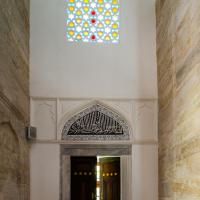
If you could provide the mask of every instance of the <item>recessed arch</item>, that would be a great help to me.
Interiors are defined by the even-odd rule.
[[[96,102],[91,105],[72,116],[72,117],[65,122],[63,127],[62,128],[62,140],[77,140],[75,141],[84,140],[129,140],[130,138],[130,130],[128,124],[124,118],[118,113],[112,109],[109,108],[97,102]]]

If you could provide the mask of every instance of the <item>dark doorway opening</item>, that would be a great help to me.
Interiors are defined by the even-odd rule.
[[[120,157],[99,156],[95,157],[96,156],[92,156],[82,157],[72,156],[71,159],[71,200],[120,200]]]

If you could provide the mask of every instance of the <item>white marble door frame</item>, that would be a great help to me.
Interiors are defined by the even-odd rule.
[[[71,200],[70,195],[71,191],[70,190],[71,174],[70,157],[73,156],[95,156],[99,155],[114,156],[120,156],[121,172],[121,200],[131,200],[132,198],[132,194],[131,190],[132,186],[132,162],[131,155],[132,149],[131,145],[61,145],[60,148],[61,161],[60,164],[61,168],[60,169],[60,200]]]

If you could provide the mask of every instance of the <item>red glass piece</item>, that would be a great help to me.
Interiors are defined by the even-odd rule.
[[[94,15],[92,16],[96,15],[96,13],[93,9],[93,11],[91,11],[91,15]]]
[[[91,19],[91,23],[94,23],[92,24],[96,23],[96,19]]]
[[[92,40],[95,40],[96,38],[95,34],[94,36],[93,34],[91,37]]]

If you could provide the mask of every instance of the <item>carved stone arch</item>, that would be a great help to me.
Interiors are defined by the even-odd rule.
[[[62,140],[72,140],[76,141],[91,140],[129,140],[130,138],[130,132],[128,124],[125,119],[116,112],[105,106],[104,106],[99,103],[96,103],[84,109],[77,114],[73,115],[64,125],[62,129]]]

